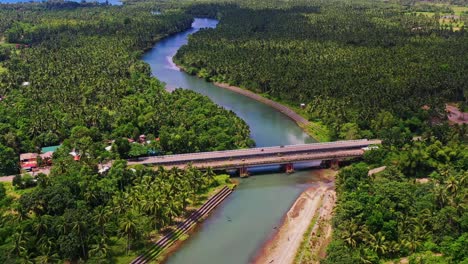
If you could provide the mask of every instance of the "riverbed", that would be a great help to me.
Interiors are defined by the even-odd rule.
[[[255,176],[245,179],[240,179],[240,183],[236,191],[201,224],[197,232],[188,239],[179,250],[168,258],[167,263],[175,263],[208,264],[213,263],[238,264],[251,262],[262,245],[274,234],[286,213],[299,195],[310,186],[311,182],[320,180],[312,171],[299,171],[293,174],[278,173],[276,167],[253,169]],[[155,77],[166,83],[166,88],[170,91],[179,87],[196,91],[209,97],[217,104],[234,112],[249,124],[251,131],[251,136],[255,141],[258,147],[308,143],[315,141],[305,133],[289,118],[271,107],[226,89],[220,88],[203,80],[180,71],[171,59],[180,47],[187,43],[187,36],[203,28],[214,28],[219,21],[211,19],[195,19],[191,29],[171,36],[162,40],[144,55],[143,60],[149,64]]]

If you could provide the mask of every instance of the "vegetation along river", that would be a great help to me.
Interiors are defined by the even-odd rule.
[[[190,237],[179,250],[168,259],[166,263],[180,263],[203,264],[218,263],[231,264],[247,263],[254,257],[258,250],[274,232],[276,227],[280,225],[283,216],[288,210],[299,194],[304,190],[314,178],[313,171],[302,171],[289,175],[275,171],[265,172],[268,168],[263,168],[263,173],[241,180],[237,189],[221,206],[217,208],[209,218],[201,224],[198,232]],[[233,111],[248,123],[251,130],[251,136],[259,147],[292,144],[310,143],[315,141],[306,134],[290,119],[276,110],[257,101],[216,86],[203,80],[180,71],[172,62],[172,57],[182,45],[186,44],[189,35],[196,32],[202,28],[214,28],[219,21],[211,19],[195,19],[191,29],[164,39],[157,43],[154,48],[146,53],[143,58],[151,67],[153,75],[166,84],[169,90],[179,87],[196,91],[209,97],[220,106]]]

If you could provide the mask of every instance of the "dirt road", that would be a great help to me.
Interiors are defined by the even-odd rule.
[[[462,112],[455,106],[447,104],[446,106],[447,116],[449,120],[450,121],[457,124],[468,124],[468,113],[464,112]]]

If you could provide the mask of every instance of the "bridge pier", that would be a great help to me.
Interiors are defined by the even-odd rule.
[[[294,172],[294,164],[292,163],[289,163],[285,164],[281,166],[283,171],[289,174]]]
[[[336,170],[338,170],[340,166],[340,161],[338,159],[334,159],[332,160],[331,160],[330,164],[330,168]]]
[[[322,160],[321,164],[320,165],[321,168],[325,168],[336,169],[334,170],[339,169],[340,165],[340,160],[338,159],[334,159],[332,160]]]
[[[246,167],[242,167],[238,169],[239,172],[239,176],[242,178],[247,177],[249,177],[249,173]]]

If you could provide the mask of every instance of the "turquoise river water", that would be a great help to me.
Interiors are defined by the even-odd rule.
[[[301,192],[306,189],[315,178],[313,171],[302,170],[290,175],[279,173],[273,168],[259,168],[253,177],[241,179],[238,188],[214,211],[210,217],[201,224],[197,232],[190,236],[178,251],[169,257],[166,263],[175,264],[209,264],[213,263],[234,264],[250,263],[262,246],[274,233],[276,227],[280,225],[284,215]],[[219,21],[210,19],[195,19],[191,29],[166,38],[157,43],[154,48],[146,53],[143,58],[151,67],[153,75],[165,83],[168,90],[179,87],[196,91],[209,97],[220,106],[233,111],[249,124],[251,131],[251,136],[259,147],[315,142],[287,117],[271,107],[225,89],[219,88],[203,80],[180,71],[172,62],[172,57],[182,45],[186,44],[188,36],[203,28],[214,28]]]

